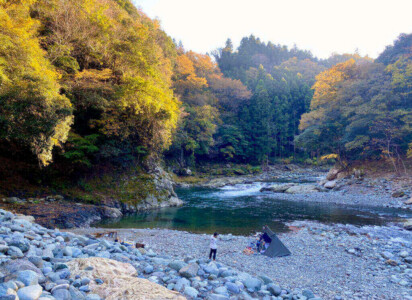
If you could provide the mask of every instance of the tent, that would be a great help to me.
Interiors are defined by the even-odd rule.
[[[271,241],[269,246],[265,251],[263,254],[269,257],[276,257],[287,256],[291,254],[291,253],[287,248],[279,239],[273,231],[267,226],[266,226],[264,230],[264,234],[265,233],[270,237]]]

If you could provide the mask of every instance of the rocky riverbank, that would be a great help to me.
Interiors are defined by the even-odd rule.
[[[178,198],[173,188],[173,183],[169,174],[157,166],[150,174],[141,175],[142,179],[137,176],[126,176],[122,177],[118,187],[110,187],[113,189],[108,189],[108,184],[102,181],[101,185],[106,185],[100,191],[96,186],[95,190],[91,190],[89,196],[99,193],[99,196],[90,201],[69,195],[53,194],[53,195],[42,193],[42,196],[25,196],[24,191],[14,191],[15,196],[4,197],[0,195],[0,208],[23,214],[29,214],[36,218],[36,221],[43,226],[50,228],[70,228],[87,226],[102,219],[120,217],[124,214],[134,213],[140,211],[183,205],[183,201]]]
[[[136,299],[208,299],[212,300],[237,299],[280,299],[319,300],[310,289],[292,289],[279,286],[276,279],[268,277],[262,272],[258,275],[250,274],[226,265],[223,261],[211,262],[202,255],[196,256],[192,255],[188,256],[182,251],[177,255],[171,255],[167,251],[161,252],[149,245],[137,249],[127,244],[123,245],[104,239],[98,239],[93,236],[48,229],[32,222],[32,217],[18,216],[0,209],[0,299],[41,300],[52,299],[63,300]],[[169,248],[174,247],[177,242],[171,234]]]
[[[374,177],[369,177],[355,169],[353,172],[341,172],[333,168],[328,171],[317,168],[304,168],[293,165],[288,166],[273,166],[267,171],[261,174],[230,177],[224,177],[212,178],[203,182],[194,184],[178,184],[179,187],[192,187],[190,186],[218,189],[227,186],[231,186],[239,184],[251,184],[257,182],[262,182],[262,187],[261,192],[274,197],[291,201],[306,201],[327,203],[371,206],[390,207],[412,210],[412,178],[407,176],[399,176],[389,175]]]
[[[397,226],[380,227],[376,226],[328,225],[305,221],[289,223],[292,232],[278,236],[292,252],[291,256],[279,258],[270,258],[260,255],[246,256],[242,251],[255,237],[223,235],[219,241],[218,262],[236,270],[240,273],[246,272],[257,278],[262,274],[261,280],[271,280],[292,294],[291,298],[285,295],[283,299],[306,299],[293,296],[302,294],[304,290],[309,290],[325,299],[408,299],[412,299],[412,233]],[[160,229],[116,229],[122,238],[144,243],[157,252],[179,260],[193,261],[197,258],[207,256],[209,239],[208,235]],[[76,229],[74,232],[79,234],[102,232],[100,228]],[[162,281],[159,273],[152,273],[152,280]]]

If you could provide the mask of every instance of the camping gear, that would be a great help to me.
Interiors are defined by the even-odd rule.
[[[271,241],[267,249],[261,254],[270,257],[276,257],[287,256],[291,254],[291,253],[287,248],[279,239],[273,231],[267,226],[266,226],[264,230],[264,234],[265,233],[270,237]]]

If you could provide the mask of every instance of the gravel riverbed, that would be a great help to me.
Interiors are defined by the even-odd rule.
[[[292,253],[291,257],[271,258],[260,255],[247,256],[241,252],[254,237],[222,235],[219,243],[218,256],[218,261],[238,270],[249,273],[256,276],[265,275],[272,279],[275,283],[292,290],[296,288],[307,288],[325,299],[412,299],[412,232],[408,231],[396,226],[388,226],[384,227],[370,226],[358,227],[350,225],[327,225],[314,222],[298,221],[289,224],[293,230],[289,233],[278,235]],[[144,243],[156,252],[180,259],[206,257],[208,253],[209,236],[204,234],[194,234],[186,232],[161,229],[116,229],[121,238]],[[75,233],[86,234],[105,231],[99,228],[73,229]]]

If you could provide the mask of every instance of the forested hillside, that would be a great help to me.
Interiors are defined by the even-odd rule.
[[[128,0],[15,0],[0,2],[0,156],[8,161],[23,163],[48,174],[80,175],[96,166],[111,165],[145,164],[163,159],[182,168],[195,166],[199,162],[267,164],[282,159],[286,161],[318,158],[322,156],[343,160],[387,157],[398,171],[403,168],[404,155],[411,155],[412,89],[412,35],[403,34],[375,60],[355,54],[333,55],[324,61],[315,57],[308,51],[264,42],[253,36],[245,37],[235,50],[230,40],[212,56],[195,53],[174,42],[160,27],[158,22],[149,18]]]
[[[315,151],[319,154],[329,153],[341,160],[347,161],[359,159],[361,160],[373,158],[377,159],[386,157],[392,164],[396,171],[407,172],[403,161],[405,153],[411,155],[412,139],[412,35],[401,35],[393,46],[388,46],[384,52],[375,61],[364,58],[353,58],[338,64],[323,72],[316,77],[316,82],[313,87],[314,93],[310,107],[310,111],[302,116],[299,127],[303,131],[297,138],[297,143],[310,151]]]
[[[173,72],[176,50],[172,41],[159,27],[158,23],[149,19],[128,1],[81,0],[67,1],[35,1],[24,0],[2,2],[0,12],[2,28],[0,34],[1,43],[0,132],[4,151],[9,153],[22,152],[25,157],[29,150],[36,156],[41,166],[47,165],[54,160],[71,168],[87,167],[100,161],[126,161],[150,153],[159,153],[170,145],[172,133],[176,126],[179,114],[179,103],[173,93],[171,79]],[[53,146],[59,146],[62,150],[58,150]]]

